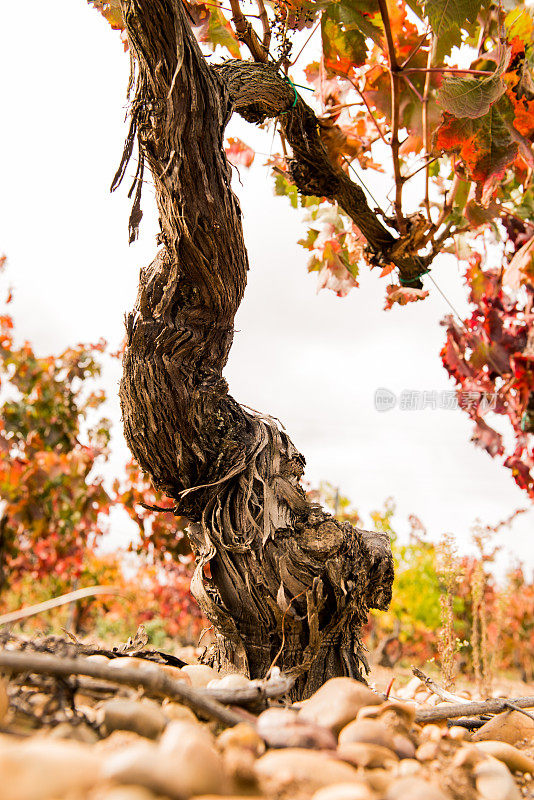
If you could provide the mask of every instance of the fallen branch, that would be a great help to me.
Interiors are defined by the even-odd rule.
[[[421,670],[412,666],[412,672],[431,692],[447,702],[456,703],[468,703],[469,701],[451,693],[436,683],[433,679],[428,676]]]
[[[465,716],[487,714],[497,714],[509,710],[509,704],[513,703],[517,708],[516,710],[534,707],[534,696],[529,696],[510,700],[498,698],[485,701],[464,702],[456,704],[442,705],[430,710],[421,710],[416,713],[415,721],[420,724],[425,724]]]
[[[156,696],[177,700],[198,711],[229,726],[233,726],[242,721],[242,716],[228,708],[210,695],[207,690],[203,691],[190,687],[184,682],[171,677],[156,665],[147,664],[145,668],[126,667],[119,670],[104,664],[96,663],[83,659],[58,658],[54,656],[34,653],[19,653],[2,650],[0,654],[0,670],[18,674],[26,672],[59,676],[84,675],[118,684],[144,688],[147,693]]]
[[[112,586],[95,586],[91,587],[85,587],[74,591],[51,599],[42,603],[23,608],[0,616],[0,626],[6,624],[15,623],[29,617],[75,601],[89,597],[103,595],[115,595],[120,594],[120,588]]]

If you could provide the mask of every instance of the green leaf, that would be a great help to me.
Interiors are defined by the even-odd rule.
[[[232,33],[231,27],[219,9],[214,6],[210,8],[210,14],[208,30],[206,36],[206,42],[209,42],[215,51],[217,46],[225,47],[234,58],[241,58],[239,45]]]
[[[458,118],[467,118],[474,119],[485,116],[489,112],[490,108],[506,91],[506,86],[502,79],[509,63],[511,50],[508,46],[500,49],[499,58],[495,72],[490,75],[480,76],[469,76],[465,77],[453,76],[444,81],[441,89],[438,93],[438,103],[445,111]]]
[[[436,40],[436,55],[438,60],[442,60],[444,56],[448,54],[454,45],[459,45],[461,41],[461,30],[466,27],[466,22],[475,23],[481,4],[481,0],[425,0],[425,12],[435,36]]]

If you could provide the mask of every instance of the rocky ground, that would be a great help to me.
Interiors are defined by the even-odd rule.
[[[1,800],[214,800],[219,796],[300,800],[514,800],[534,796],[534,717],[516,709],[485,716],[467,715],[425,723],[424,712],[453,708],[415,677],[401,688],[386,691],[396,673],[379,669],[372,674],[371,688],[349,678],[332,679],[307,701],[293,705],[284,702],[285,679],[274,669],[269,681],[251,682],[236,674],[222,675],[201,664],[178,665],[193,658],[191,652],[174,659],[135,642],[110,651],[55,638],[30,641],[6,637],[0,652],[0,794]],[[534,694],[533,687],[508,684],[500,693],[508,698]]]

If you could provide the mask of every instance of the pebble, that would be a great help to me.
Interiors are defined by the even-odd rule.
[[[414,759],[407,758],[401,761],[398,768],[398,775],[403,777],[410,776],[414,775],[420,772],[423,768],[420,762]]]
[[[261,713],[258,718],[256,728],[259,735],[270,747],[277,748],[289,747],[294,748],[305,748],[325,750],[335,750],[337,743],[336,738],[329,728],[299,719],[298,713],[290,709],[281,709],[271,708]]]
[[[339,744],[346,744],[350,742],[365,742],[378,745],[393,750],[394,748],[393,735],[384,724],[377,720],[369,719],[361,719],[353,721],[343,728],[339,735]]]
[[[469,732],[466,728],[459,726],[454,725],[448,730],[448,734],[451,739],[459,741],[469,741],[471,737]]]
[[[107,737],[97,742],[94,746],[94,750],[106,756],[111,754],[146,742],[144,738],[133,732],[120,730],[112,733]]]
[[[428,741],[437,742],[441,740],[443,732],[443,728],[434,724],[424,725],[419,738],[421,744]]]
[[[525,773],[534,773],[534,759],[515,747],[507,743],[499,741],[484,741],[476,744],[476,747],[491,756],[502,762],[513,772],[515,771]]]
[[[88,800],[156,800],[156,796],[149,790],[138,786],[115,786],[111,787],[107,786],[105,788],[101,788],[90,794]]]
[[[418,778],[410,777],[405,777],[393,781],[388,788],[385,795],[385,800],[449,800],[447,796],[436,785]]]
[[[358,719],[370,718],[379,719],[388,727],[398,733],[409,732],[415,720],[415,705],[412,703],[396,701],[387,701],[376,707],[372,707],[362,708],[358,714]]]
[[[158,669],[159,665],[145,659],[128,656],[118,657],[108,660],[107,666],[112,669],[116,669],[120,670],[128,668],[148,672],[154,672],[154,669]]]
[[[127,785],[138,785],[174,800],[183,800],[193,795],[214,793],[220,790],[224,792],[224,776],[221,759],[215,751],[207,753],[201,742],[194,740],[185,743],[180,752],[176,750],[171,753],[163,752],[154,743],[146,742],[111,755],[104,764],[104,776],[110,780]]]
[[[376,796],[367,783],[363,782],[343,783],[335,784],[321,789],[314,794],[312,800],[373,800]]]
[[[7,691],[7,685],[4,679],[0,678],[0,721],[2,721],[6,715],[9,707],[9,699]]]
[[[439,746],[438,742],[430,740],[422,743],[417,749],[416,753],[416,757],[418,761],[431,761],[438,757],[439,750]]]
[[[219,673],[212,668],[206,665],[199,664],[197,665],[187,665],[181,668],[181,672],[189,677],[193,688],[205,688],[211,681],[220,677]]]
[[[383,701],[381,697],[359,681],[347,677],[331,678],[307,700],[303,701],[300,706],[299,716],[301,720],[318,724],[331,729],[336,734],[357,716],[359,710],[365,706],[381,705]]]
[[[182,671],[182,669],[171,665],[165,664],[157,664],[158,668],[162,671],[169,677],[175,680],[181,681],[191,685],[191,681],[188,675]]]
[[[211,748],[214,744],[215,740],[213,735],[207,726],[198,722],[192,723],[188,721],[176,720],[169,723],[159,742],[159,746],[160,750],[167,753],[171,753],[182,748],[190,741],[202,742],[208,744]]]
[[[234,689],[247,688],[251,685],[251,681],[244,675],[237,673],[233,673],[220,677],[210,681],[207,685],[207,688],[228,689]]]
[[[190,722],[193,724],[198,724],[198,719],[192,710],[186,706],[176,702],[165,700],[162,705],[162,709],[166,717],[170,720],[185,721]]]
[[[393,748],[397,755],[402,759],[410,759],[415,758],[415,754],[416,750],[414,745],[408,737],[402,734],[393,734]]]
[[[62,722],[53,728],[49,735],[49,739],[64,739],[76,741],[87,744],[93,744],[99,741],[99,736],[90,726],[84,723],[73,725],[68,722]]]
[[[2,800],[48,800],[62,797],[68,793],[82,793],[92,788],[99,779],[101,771],[101,760],[91,747],[69,741],[36,737],[26,741],[11,743],[2,743],[0,747],[0,760],[1,794]]]
[[[249,750],[257,756],[262,755],[265,750],[265,745],[257,730],[248,723],[243,722],[225,730],[217,737],[217,745],[219,749],[224,750],[228,748],[236,748]]]
[[[507,766],[500,761],[494,758],[489,757],[475,765],[473,772],[475,777],[476,787],[482,800],[521,800],[521,794]]]
[[[154,739],[161,735],[167,724],[167,718],[158,703],[150,700],[142,700],[114,699],[103,702],[99,710],[99,717],[107,734],[117,730],[131,731],[147,738]]]
[[[371,768],[390,767],[394,765],[398,762],[398,757],[393,751],[385,747],[379,745],[360,742],[353,742],[341,745],[337,749],[338,756],[345,761],[349,762],[355,766]]]
[[[310,793],[334,783],[346,783],[360,780],[358,773],[353,767],[325,753],[297,748],[290,748],[282,750],[271,750],[255,762],[255,773],[262,792],[268,795],[294,791]]]
[[[488,740],[499,740],[513,745],[523,740],[530,741],[534,740],[534,720],[519,712],[512,710],[496,715],[482,726],[470,739],[474,742]]]

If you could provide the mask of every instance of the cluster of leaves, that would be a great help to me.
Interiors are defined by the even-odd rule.
[[[534,487],[532,431],[534,410],[532,350],[524,335],[531,325],[534,284],[533,168],[534,114],[534,27],[531,8],[524,3],[471,0],[275,0],[265,8],[263,0],[242,1],[241,17],[265,49],[265,57],[311,92],[310,102],[317,115],[319,133],[332,162],[364,186],[377,215],[407,251],[431,259],[445,250],[468,262],[466,279],[474,316],[461,324],[448,319],[444,361],[461,393],[498,391],[498,413],[508,416],[516,439],[508,452],[497,434],[482,419],[481,407],[467,409],[477,424],[475,439],[492,455],[502,456],[520,486],[533,496]],[[337,204],[323,197],[299,197],[287,171],[288,146],[275,120],[273,141],[279,141],[281,151],[270,156],[276,194],[287,196],[292,206],[305,206],[308,230],[299,243],[310,252],[309,270],[318,273],[318,287],[331,289],[342,297],[358,285],[358,273],[365,265],[378,268],[387,281],[385,309],[426,299],[422,283],[395,278],[397,268],[372,254],[351,220]],[[247,44],[238,23],[241,0],[235,0],[231,10],[220,1],[185,0],[194,31],[204,49],[221,57],[247,57]],[[228,157],[237,166],[251,166],[255,151],[237,138],[227,142]],[[116,28],[124,29],[118,0],[108,3],[90,0]],[[378,199],[374,198],[361,176],[386,171]],[[306,64],[306,53],[314,51],[314,60]],[[481,283],[492,289],[482,292]]]
[[[11,585],[26,575],[36,581],[53,572],[56,576],[67,575],[72,583],[80,578],[84,552],[94,546],[104,527],[104,517],[109,513],[111,501],[97,467],[108,455],[109,422],[96,414],[105,397],[101,391],[87,391],[87,381],[100,374],[99,356],[105,347],[103,341],[93,345],[76,345],[57,356],[39,357],[27,341],[18,346],[13,339],[13,319],[5,312],[0,318],[0,377],[2,384],[3,400],[0,419],[0,494],[2,501],[0,524],[0,540],[1,587],[8,579]]]
[[[395,529],[395,503],[389,498],[382,509],[370,513],[374,529],[390,536],[395,564],[395,578],[392,604],[387,612],[371,613],[366,633],[367,647],[388,666],[400,660],[408,664],[442,663],[444,635],[452,635],[453,644],[452,663],[453,672],[471,671],[486,691],[495,670],[519,671],[525,681],[533,678],[531,655],[534,644],[534,624],[532,616],[534,600],[534,575],[528,576],[523,566],[515,565],[500,582],[495,577],[493,565],[498,549],[494,543],[499,531],[511,524],[519,512],[495,526],[475,524],[471,532],[477,554],[460,557],[453,553],[447,536],[440,542],[431,541],[423,524],[414,514],[409,517],[410,533],[402,542]],[[359,513],[335,486],[325,483],[308,495],[330,509],[339,520],[362,526]],[[443,609],[448,604],[452,611],[452,629],[448,631]]]
[[[445,319],[446,339],[442,352],[443,365],[458,384],[465,410],[476,423],[472,440],[491,455],[501,457],[506,467],[510,469],[517,484],[534,499],[534,340],[532,336],[534,317],[533,309],[534,286],[527,284],[514,296],[508,292],[510,272],[514,270],[513,262],[524,247],[522,243],[527,233],[526,226],[517,222],[511,229],[510,240],[516,249],[508,268],[481,269],[481,255],[475,254],[470,256],[466,272],[466,281],[473,310],[469,319],[459,322],[450,316]],[[513,431],[513,438],[505,437],[484,419],[493,414],[507,417]]]
[[[171,637],[188,632],[189,640],[205,626],[205,621],[196,602],[189,591],[194,559],[185,531],[189,520],[175,515],[174,510],[164,495],[154,489],[147,475],[143,473],[135,462],[131,461],[127,466],[123,481],[115,481],[115,500],[123,507],[138,526],[139,538],[136,544],[129,547],[152,573],[151,590],[153,597],[153,607],[141,615],[140,622],[154,618],[154,605],[157,609],[157,615],[165,620],[165,629]]]
[[[78,588],[100,584],[120,588],[120,595],[77,602],[71,625],[78,630],[89,629],[96,620],[104,616],[107,624],[128,635],[141,623],[163,619],[160,628],[167,635],[195,640],[203,624],[200,612],[189,591],[193,558],[184,535],[185,521],[172,515],[148,510],[142,504],[154,506],[162,503],[147,479],[133,463],[128,465],[124,476],[109,492],[100,473],[109,455],[110,422],[99,414],[106,397],[98,385],[106,343],[73,346],[57,356],[38,356],[29,342],[16,343],[12,316],[6,312],[12,299],[9,291],[5,313],[0,316],[0,378],[2,393],[0,414],[0,595],[5,609],[29,605]],[[120,552],[104,555],[97,548],[103,534],[108,530],[110,510],[124,507],[139,526],[140,540],[135,558],[129,560]],[[64,620],[63,610],[55,615]],[[126,560],[127,572],[121,567]]]

